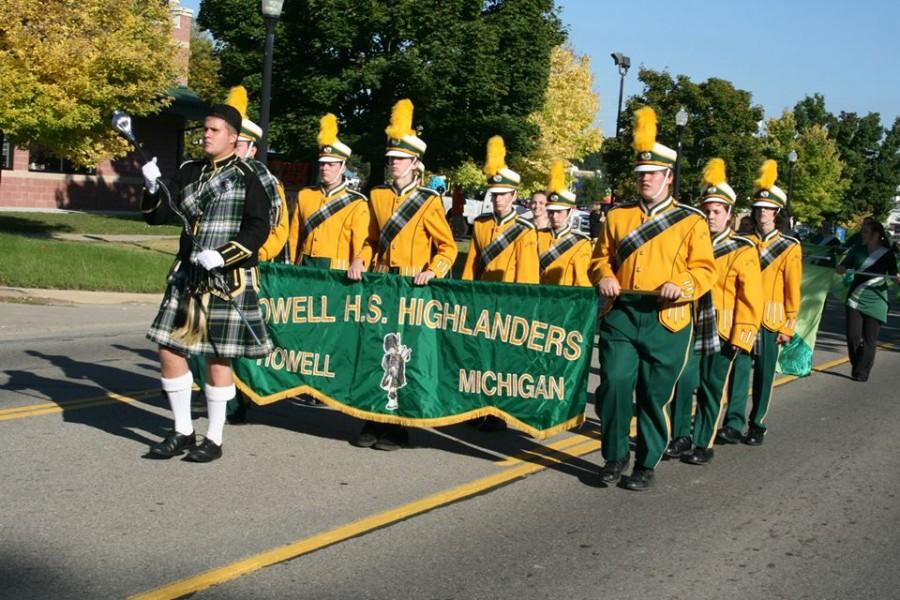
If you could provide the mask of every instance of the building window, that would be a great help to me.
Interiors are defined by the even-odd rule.
[[[68,160],[62,159],[45,150],[38,147],[31,147],[29,155],[29,171],[38,172],[74,174],[95,174],[97,170],[87,167],[77,167]]]
[[[11,143],[8,138],[2,137],[2,145],[0,145],[0,169],[12,169],[12,160],[13,148]]]

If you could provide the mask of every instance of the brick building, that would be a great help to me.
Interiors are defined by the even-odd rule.
[[[130,155],[116,161],[104,161],[95,169],[75,169],[71,163],[35,148],[16,147],[4,138],[0,161],[0,207],[35,208],[61,208],[81,210],[127,210],[137,207],[143,181],[136,158]],[[133,124],[136,135],[148,153],[157,157],[163,173],[174,173],[182,159],[184,134],[188,121],[203,119],[205,108],[199,98],[186,87],[193,14],[191,10],[180,6],[179,0],[169,0],[171,14],[173,19],[173,35],[180,48],[177,59],[179,67],[179,86],[167,92],[173,97],[173,103],[159,114],[146,118],[135,118]]]

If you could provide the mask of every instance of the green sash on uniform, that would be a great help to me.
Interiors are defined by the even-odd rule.
[[[530,224],[518,218],[517,218],[514,224],[503,232],[482,250],[481,257],[482,269],[486,269],[492,261],[504,251],[508,247],[516,241],[520,235],[532,228]]]
[[[391,216],[382,228],[379,243],[379,253],[384,253],[398,233],[405,227],[412,218],[432,196],[432,192],[419,188],[406,199]]]
[[[551,247],[540,256],[540,271],[543,272],[555,261],[578,243],[586,238],[582,237],[574,232],[570,232],[570,235],[565,238],[560,242]]]

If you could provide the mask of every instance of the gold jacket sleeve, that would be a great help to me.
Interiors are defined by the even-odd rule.
[[[270,260],[276,256],[283,248],[289,237],[289,224],[287,206],[285,194],[283,187],[279,182],[277,186],[277,190],[282,200],[278,216],[278,222],[263,245],[258,252],[259,260]]]
[[[802,252],[800,244],[795,244],[787,253],[784,272],[784,308],[786,319],[779,332],[791,337],[794,335],[801,299],[802,261]]]
[[[521,235],[521,240],[518,240],[518,247],[516,259],[516,275],[515,282],[522,283],[536,284],[540,283],[540,269],[537,245],[537,234],[535,230],[530,229]]]
[[[735,299],[734,318],[731,334],[730,344],[747,352],[751,351],[761,323],[764,303],[762,283],[758,253],[755,248],[748,248],[741,251],[736,260],[737,280]]]
[[[358,202],[354,208],[351,218],[350,256],[350,260],[363,257],[365,244],[369,234],[371,214],[369,209],[368,202]],[[368,266],[368,261],[364,261],[365,265]]]
[[[717,273],[708,226],[703,219],[698,218],[686,240],[687,252],[685,259],[685,271],[674,274],[668,282],[680,287],[683,295],[682,300],[697,300],[712,288],[717,278]]]
[[[475,280],[475,268],[477,263],[480,259],[480,251],[478,246],[476,233],[473,225],[473,230],[469,248],[466,258],[461,276],[461,279],[471,281]]]
[[[590,242],[586,241],[579,243],[572,262],[572,266],[574,270],[574,274],[573,285],[583,287],[591,287],[592,283],[589,274],[592,252]]]
[[[446,277],[450,272],[457,256],[458,250],[449,224],[443,210],[443,204],[439,197],[435,196],[429,203],[424,222],[425,229],[431,238],[432,244],[436,249],[426,269],[431,270],[439,277]]]
[[[602,229],[599,237],[593,250],[590,266],[590,276],[592,283],[597,284],[603,278],[616,276],[612,263],[616,250],[610,231],[610,219],[607,219]]]
[[[290,246],[290,259],[292,264],[296,264],[300,252],[299,245],[300,221],[300,193],[298,190],[297,197],[297,207],[291,217],[289,227],[289,235],[288,239]]]

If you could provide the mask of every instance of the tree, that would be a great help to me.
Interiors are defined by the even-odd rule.
[[[486,139],[495,134],[503,135],[512,156],[530,151],[538,130],[526,118],[541,107],[550,69],[550,50],[564,41],[564,33],[553,0],[297,0],[287,3],[277,29],[273,71],[271,146],[290,157],[314,157],[318,118],[327,111],[339,116],[341,138],[374,165],[383,164],[384,132],[393,102],[407,96],[416,104],[414,124],[422,127],[422,137],[430,145],[425,160],[433,170],[451,167],[473,157],[481,157]],[[242,0],[203,0],[198,20],[219,42],[224,84],[244,83],[253,98],[259,98],[263,24],[256,5]]]
[[[174,60],[176,48],[171,36],[171,19],[166,4],[153,0],[136,0],[129,2],[112,2],[101,0],[61,1],[5,0],[0,40],[0,128],[18,144],[36,144],[79,165],[93,165],[106,158],[127,153],[126,142],[116,136],[109,125],[110,114],[117,108],[135,115],[153,114],[170,101],[163,95],[175,80]]]
[[[569,163],[578,162],[587,155],[598,150],[602,142],[602,135],[594,123],[599,107],[599,96],[593,89],[593,78],[590,67],[590,57],[582,55],[578,57],[569,46],[557,46],[551,53],[550,74],[542,108],[528,116],[529,122],[536,126],[540,137],[531,152],[521,158],[512,165],[522,176],[525,191],[545,187],[552,160],[561,159]]]
[[[633,175],[632,127],[634,111],[647,104],[657,111],[659,126],[658,141],[674,149],[677,144],[677,129],[673,118],[681,106],[688,112],[688,122],[684,130],[681,166],[680,200],[690,203],[697,195],[704,165],[710,158],[719,157],[726,161],[729,184],[737,191],[739,206],[746,206],[758,168],[762,161],[762,141],[758,135],[758,125],[763,118],[763,108],[753,104],[750,92],[737,89],[727,80],[712,78],[698,84],[683,75],[674,78],[667,72],[641,69],[638,78],[645,85],[642,94],[630,97],[622,113],[622,135],[606,140],[602,154],[617,198],[633,197],[637,193]]]
[[[196,24],[192,27],[190,47],[191,52],[189,66],[188,85],[206,104],[213,104],[221,101],[226,96],[226,89],[220,83],[221,62],[215,51],[212,39],[207,32],[202,32]]]
[[[821,124],[808,125],[804,131],[798,131],[796,119],[792,112],[785,111],[781,117],[771,119],[767,122],[766,155],[778,161],[779,165],[778,185],[787,192],[789,186],[790,166],[786,157],[791,150],[795,150],[799,156],[794,168],[791,204],[791,211],[793,219],[810,225],[819,225],[826,220],[832,220],[841,212],[843,196],[849,181],[842,176],[844,166],[836,143]]]

